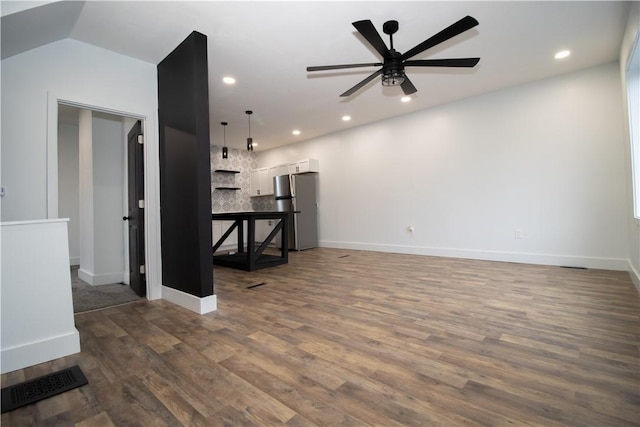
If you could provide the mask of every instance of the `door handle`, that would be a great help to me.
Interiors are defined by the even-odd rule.
[[[127,221],[128,220],[133,219],[133,217],[127,216],[123,216],[123,221]]]

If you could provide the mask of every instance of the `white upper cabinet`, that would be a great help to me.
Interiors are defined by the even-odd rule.
[[[297,174],[313,172],[319,172],[319,161],[316,159],[308,159],[304,160],[301,160],[293,164],[289,167],[290,174]]]
[[[283,165],[279,165],[275,167],[275,172],[274,176],[286,175],[290,174],[290,166],[289,164],[285,164]]]
[[[276,167],[269,168],[262,168],[250,171],[250,197],[258,196],[273,195],[274,192],[273,187],[273,178],[276,171]]]
[[[305,159],[297,162],[255,169],[250,172],[250,197],[274,195],[273,180],[275,176],[294,174],[299,174],[313,172],[319,172],[319,161],[316,159]]]

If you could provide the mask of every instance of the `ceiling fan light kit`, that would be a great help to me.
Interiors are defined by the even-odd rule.
[[[406,79],[406,75],[405,75],[404,71],[395,70],[383,73],[382,78],[382,86],[399,86],[403,84]]]
[[[397,21],[393,20],[388,21],[383,24],[383,32],[390,37],[390,48],[386,45],[370,20],[357,21],[352,23],[355,28],[380,55],[383,59],[383,63],[365,63],[307,67],[308,72],[376,66],[382,67],[342,94],[341,97],[349,97],[379,75],[383,86],[400,86],[406,97],[418,91],[405,73],[405,67],[459,67],[472,68],[479,62],[480,58],[462,58],[419,60],[409,60],[413,57],[470,29],[478,25],[478,21],[470,16],[466,16],[448,27],[402,54],[393,48],[393,35],[398,31],[399,25]]]

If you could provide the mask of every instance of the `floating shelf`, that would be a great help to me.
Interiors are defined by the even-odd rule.
[[[214,172],[231,173],[240,173],[240,171],[236,170],[219,169],[215,169]]]
[[[238,187],[215,187],[215,189],[220,190],[239,190],[242,188]]]

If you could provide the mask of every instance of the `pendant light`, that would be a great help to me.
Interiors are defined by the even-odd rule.
[[[247,139],[247,150],[250,152],[254,151],[253,150],[253,141],[251,137],[250,118],[252,113],[254,113],[250,110],[248,110],[244,112],[248,115],[249,131],[249,136]]]
[[[224,145],[222,149],[222,157],[223,159],[227,159],[228,157],[228,150],[226,146],[226,127],[228,123],[226,122],[221,122],[224,131],[223,136]]]

